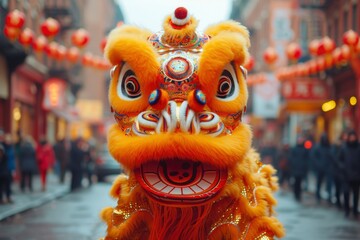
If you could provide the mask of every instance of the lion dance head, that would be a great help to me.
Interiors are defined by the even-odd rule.
[[[248,95],[246,83],[246,70],[242,65],[248,56],[248,49],[250,45],[249,34],[245,27],[234,21],[226,21],[210,27],[203,34],[196,31],[198,22],[194,17],[190,16],[185,8],[180,7],[164,20],[162,32],[152,33],[137,27],[124,25],[116,28],[110,33],[105,51],[106,56],[113,66],[109,91],[109,101],[117,123],[109,131],[108,146],[112,155],[126,170],[126,174],[121,175],[116,179],[110,192],[111,196],[118,199],[116,207],[105,208],[101,214],[108,227],[105,240],[126,239],[153,240],[182,239],[186,240],[251,239],[270,239],[283,236],[283,227],[274,216],[273,206],[276,202],[271,193],[277,188],[273,167],[261,164],[258,154],[251,148],[252,135],[248,126],[241,121],[246,108]]]

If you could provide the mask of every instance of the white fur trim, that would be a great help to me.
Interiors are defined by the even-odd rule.
[[[188,23],[190,19],[190,15],[188,14],[187,13],[187,17],[183,19],[180,19],[176,18],[174,13],[172,13],[171,18],[172,23],[179,26],[182,26]]]

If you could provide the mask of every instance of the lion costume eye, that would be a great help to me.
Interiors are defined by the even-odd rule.
[[[122,67],[119,75],[117,89],[117,93],[120,98],[124,100],[128,100],[129,101],[138,99],[141,95],[141,89],[137,77],[134,72],[127,63],[124,63]]]
[[[229,101],[233,100],[238,96],[239,92],[239,86],[234,68],[231,64],[227,64],[224,69],[219,79],[217,92],[216,96],[219,100],[224,101]]]

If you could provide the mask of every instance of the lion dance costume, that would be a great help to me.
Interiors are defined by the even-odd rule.
[[[246,70],[241,66],[248,56],[249,34],[245,27],[234,21],[226,21],[210,27],[203,33],[196,32],[197,20],[190,16],[185,8],[180,7],[164,20],[163,31],[154,34],[136,27],[123,25],[113,30],[109,35],[105,53],[112,65],[109,93],[109,100],[117,123],[110,129],[108,139],[109,149],[114,158],[125,167],[127,174],[120,175],[114,182],[110,192],[111,196],[118,199],[116,208],[109,207],[102,210],[101,217],[108,225],[106,240],[201,240],[270,239],[283,236],[284,232],[282,225],[274,216],[273,206],[276,202],[272,195],[277,186],[273,168],[262,164],[257,153],[251,148],[252,134],[248,126],[241,121],[247,102]]]

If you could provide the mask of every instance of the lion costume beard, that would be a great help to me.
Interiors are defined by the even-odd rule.
[[[108,226],[106,240],[119,239],[182,239],[191,240],[208,239],[212,240],[225,239],[271,239],[275,236],[282,237],[284,233],[283,227],[273,215],[276,202],[271,193],[278,189],[273,167],[261,164],[259,156],[251,147],[252,136],[249,127],[240,121],[247,101],[246,70],[241,67],[248,55],[249,35],[245,27],[233,21],[224,22],[209,28],[203,35],[195,32],[197,21],[188,15],[186,9],[178,7],[173,15],[166,18],[163,26],[164,32],[152,34],[139,28],[128,26],[118,27],[110,33],[106,49],[106,56],[114,66],[109,92],[109,99],[118,124],[114,125],[109,132],[109,151],[127,170],[127,175],[121,175],[116,179],[110,192],[111,196],[118,199],[117,206],[104,209],[101,215]]]

